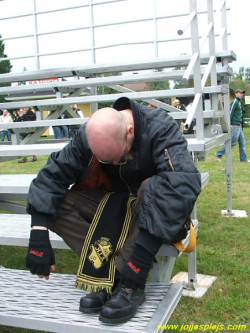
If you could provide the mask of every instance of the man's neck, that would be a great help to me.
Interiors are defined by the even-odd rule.
[[[128,125],[133,125],[134,127],[134,121],[133,114],[131,109],[127,109],[120,111],[125,117],[127,121]]]

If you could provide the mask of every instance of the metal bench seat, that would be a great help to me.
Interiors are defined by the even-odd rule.
[[[68,144],[68,142],[62,142],[58,143],[50,143],[38,144],[16,145],[0,145],[0,162],[7,160],[10,158],[14,157],[16,158],[25,156],[40,155],[48,155],[52,153],[53,152],[59,151],[64,148],[64,146]]]
[[[30,232],[31,226],[31,216],[27,214],[0,214],[0,245],[17,246],[28,246]],[[55,233],[49,230],[51,244],[53,248],[64,249],[69,249],[69,248],[62,238]]]
[[[17,246],[28,246],[31,224],[31,216],[27,214],[0,214],[0,245]],[[50,236],[50,240],[53,248],[64,249],[69,249],[68,245],[67,245],[62,238],[55,233],[49,230]],[[176,257],[180,255],[180,251],[178,251],[174,246],[164,245],[159,249],[158,255],[165,256],[171,256]],[[196,232],[198,232],[198,219],[193,221]],[[186,247],[190,239],[189,238],[187,237],[183,242]]]
[[[146,287],[146,300],[144,304],[139,307],[135,317],[126,323],[114,326],[101,323],[98,319],[98,314],[84,314],[79,311],[79,300],[86,293],[74,287],[75,277],[74,275],[52,273],[49,281],[39,279],[36,275],[31,275],[28,271],[0,268],[0,321],[1,325],[20,327],[28,329],[37,329],[49,332],[66,333],[77,333],[82,332],[86,333],[99,332],[106,333],[111,332],[122,333],[126,332],[133,333],[154,333],[163,331],[159,325],[165,325],[176,307],[182,295],[182,285],[178,283],[171,284],[147,282]]]
[[[26,205],[15,202],[16,201],[26,201],[29,188],[31,182],[36,176],[36,174],[0,174],[0,210],[6,210],[17,213],[24,214],[26,213]],[[209,181],[209,173],[201,173],[202,189]],[[6,149],[13,146],[5,146]],[[25,145],[21,147],[19,148],[25,148]],[[43,146],[38,144],[35,146]],[[67,143],[61,143],[65,145]],[[1,152],[1,145],[0,150]],[[27,156],[27,150],[26,153]]]

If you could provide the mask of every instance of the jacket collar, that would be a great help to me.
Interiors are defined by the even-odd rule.
[[[127,109],[131,109],[133,114],[134,122],[134,140],[137,140],[140,135],[141,128],[140,127],[140,107],[138,103],[126,97],[122,97],[115,101],[113,108],[117,110],[117,111],[121,111]]]

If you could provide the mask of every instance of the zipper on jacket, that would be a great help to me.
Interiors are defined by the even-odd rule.
[[[172,161],[172,160],[167,148],[165,148],[164,151],[164,157],[165,155],[164,159],[168,161],[173,172],[174,171],[175,171]]]

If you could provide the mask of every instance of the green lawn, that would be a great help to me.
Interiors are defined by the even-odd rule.
[[[219,325],[225,325],[223,332],[239,332],[244,330],[237,329],[226,329],[227,325],[247,325],[245,332],[250,332],[250,285],[249,281],[250,273],[249,257],[250,253],[249,247],[250,241],[250,218],[221,217],[221,210],[227,209],[227,200],[226,177],[222,170],[225,166],[225,157],[221,164],[215,159],[215,149],[208,153],[205,162],[199,162],[198,166],[201,172],[210,172],[210,182],[203,190],[199,197],[197,205],[199,224],[199,231],[197,249],[197,269],[200,274],[216,276],[217,280],[202,298],[196,298],[182,297],[168,324],[178,325],[206,325],[210,324]],[[250,215],[250,163],[239,162],[238,146],[232,150],[233,180],[233,210],[246,210]],[[26,248],[0,246],[0,265],[9,268],[25,269],[24,260],[26,252]],[[36,173],[46,162],[47,156],[38,156],[39,161],[34,163],[17,164],[17,160],[0,163],[1,173]],[[78,258],[71,250],[55,250],[57,262],[57,272],[76,274]],[[174,275],[181,271],[187,271],[187,255],[183,254],[175,264]],[[0,333],[20,333],[37,332],[31,330],[0,326]],[[250,128],[245,128],[244,132],[247,140],[246,149],[250,159]],[[216,332],[215,329],[206,329],[207,333]],[[165,332],[179,332],[175,329],[170,329]],[[193,329],[192,332],[202,332],[205,330],[197,330]],[[182,332],[189,332],[183,328]]]

